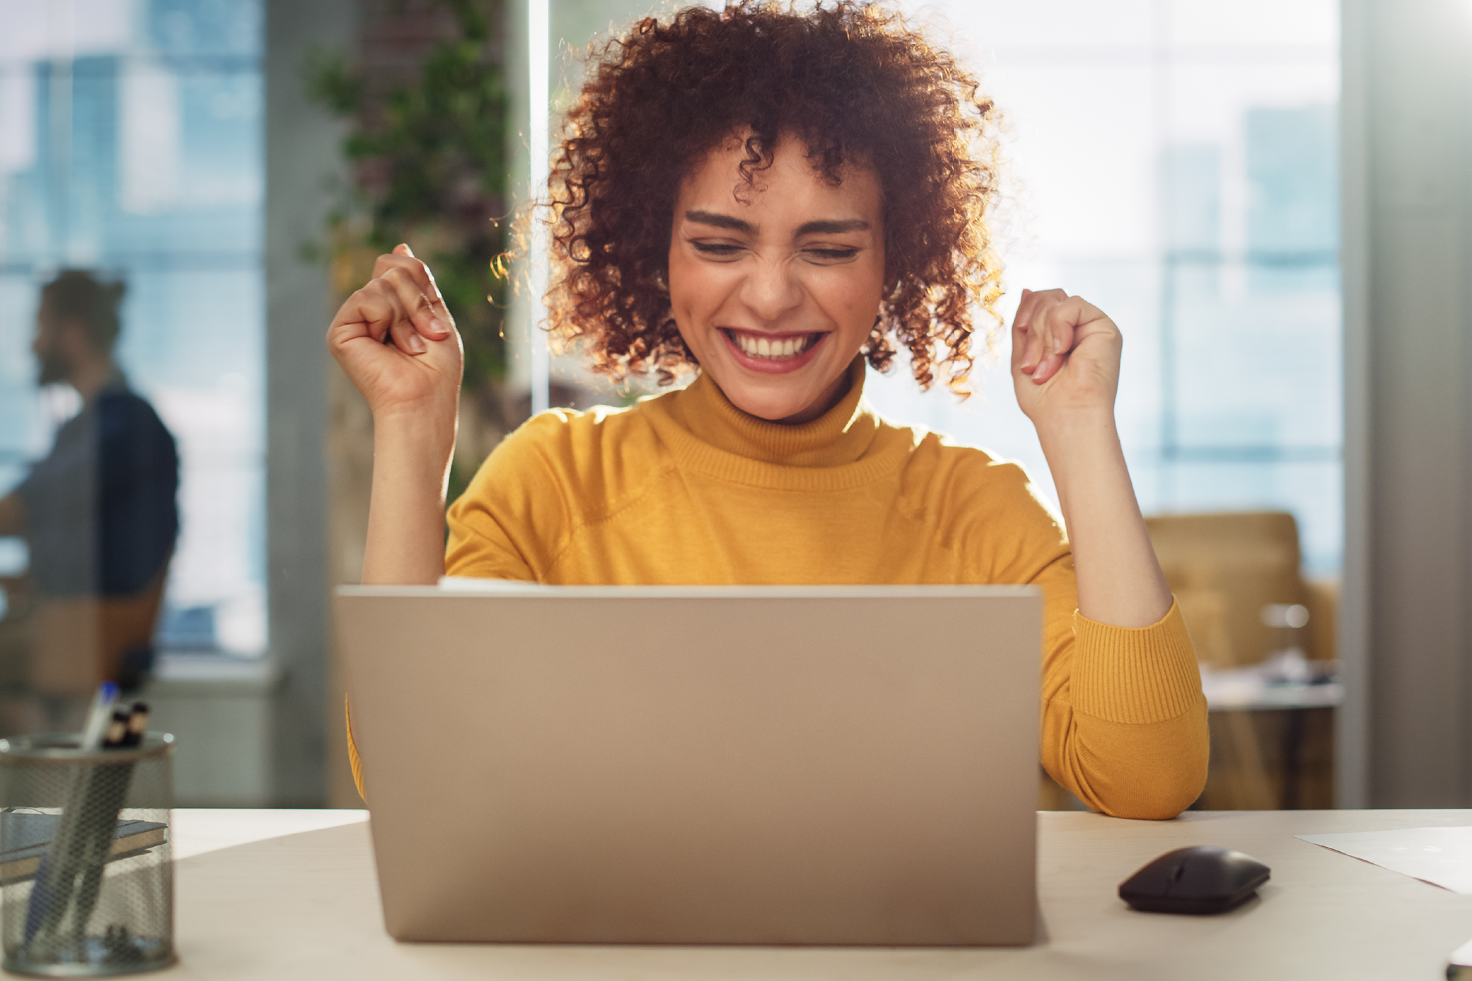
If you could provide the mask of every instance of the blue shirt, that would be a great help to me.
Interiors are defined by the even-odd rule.
[[[134,394],[119,377],[59,429],[51,454],[36,464],[18,490],[25,508],[32,580],[42,593],[53,596],[128,596],[142,591],[167,564],[178,532],[178,459],[174,439],[147,401]]]

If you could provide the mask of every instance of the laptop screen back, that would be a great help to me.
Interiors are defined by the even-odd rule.
[[[354,735],[362,758],[386,925],[403,940],[608,943],[972,945],[1031,943],[1035,929],[1035,846],[1041,597],[1035,589],[1006,587],[491,588],[475,593],[427,587],[344,587],[336,598],[337,634],[349,684]]]

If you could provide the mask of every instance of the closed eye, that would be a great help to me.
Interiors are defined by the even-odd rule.
[[[812,248],[805,250],[806,254],[817,259],[827,261],[840,261],[854,258],[857,254],[859,248]]]
[[[723,243],[692,242],[693,247],[700,253],[717,257],[732,257],[744,247],[738,245]]]

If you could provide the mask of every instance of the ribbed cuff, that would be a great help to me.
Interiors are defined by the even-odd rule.
[[[1171,608],[1157,624],[1142,628],[1126,628],[1099,623],[1075,612],[1076,649],[1070,685],[1070,698],[1073,710],[1116,723],[1150,724],[1178,717],[1194,706],[1202,697],[1200,675],[1193,647],[1177,603],[1173,601]]]

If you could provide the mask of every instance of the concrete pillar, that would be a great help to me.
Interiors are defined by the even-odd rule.
[[[322,806],[326,800],[326,762],[331,702],[328,686],[328,515],[326,459],[328,358],[323,341],[333,306],[326,265],[302,259],[303,244],[324,241],[327,213],[338,197],[332,180],[345,176],[338,153],[343,127],[307,98],[303,85],[305,57],[310,50],[348,51],[356,37],[356,4],[351,0],[266,0],[266,245],[268,412],[267,534],[271,653],[284,675],[276,698],[272,734],[272,802],[277,806]]]
[[[1472,805],[1472,728],[1467,723],[1472,671],[1468,671],[1472,512],[1472,400],[1465,395],[1472,368],[1472,314],[1467,285],[1472,274],[1472,7],[1463,0],[1343,0],[1344,56],[1347,550],[1342,632],[1351,700],[1341,717],[1341,804],[1380,807],[1464,807]]]

